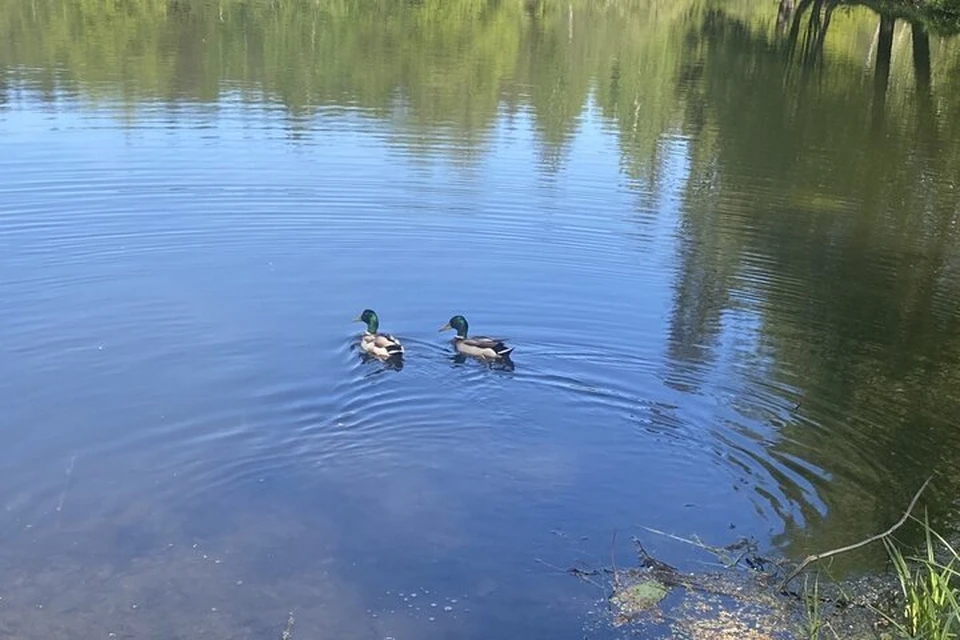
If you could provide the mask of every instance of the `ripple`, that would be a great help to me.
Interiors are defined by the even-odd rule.
[[[215,114],[190,103],[174,114],[166,105],[143,103],[129,128],[116,126],[117,104],[90,111],[68,102],[42,123],[32,118],[11,140],[17,151],[0,159],[6,273],[0,293],[17,310],[0,329],[5,357],[26,375],[5,377],[0,386],[16,424],[40,424],[35,430],[18,426],[0,457],[4,478],[33,463],[56,469],[67,451],[88,465],[121,459],[132,480],[171,505],[186,508],[274,483],[320,494],[334,487],[365,487],[354,495],[385,494],[384,486],[429,487],[438,505],[451,496],[493,509],[511,495],[509,517],[541,524],[566,512],[609,525],[638,509],[688,522],[678,504],[709,503],[699,524],[721,533],[737,517],[766,532],[828,514],[828,487],[846,472],[854,484],[882,471],[867,453],[877,417],[850,419],[837,403],[808,399],[802,374],[777,366],[777,348],[804,343],[821,328],[784,323],[774,332],[761,328],[781,308],[811,305],[807,278],[782,270],[768,245],[776,230],[756,224],[755,200],[775,200],[772,184],[719,194],[716,236],[732,243],[737,268],[694,258],[721,252],[710,239],[681,233],[682,182],[655,207],[653,191],[643,193],[643,224],[637,226],[637,195],[622,188],[617,144],[597,137],[598,157],[552,179],[518,164],[517,150],[530,146],[531,113],[509,132],[501,122],[475,163],[451,161],[462,143],[451,129],[432,132],[443,153],[412,156],[417,138],[349,107],[322,109],[303,124],[323,147],[291,142],[278,104],[250,105],[228,97]],[[453,313],[465,313],[478,333],[505,336],[516,347],[513,371],[498,370],[469,359],[459,363],[436,327]],[[372,304],[408,348],[401,370],[361,360],[347,316]],[[30,520],[48,514],[61,492],[60,482],[25,473],[10,486],[10,510]],[[809,452],[832,437],[845,440],[835,449],[858,468],[849,472]],[[689,140],[664,141],[679,167]],[[884,259],[877,268],[890,273],[896,261]],[[783,345],[760,340],[775,333]]]

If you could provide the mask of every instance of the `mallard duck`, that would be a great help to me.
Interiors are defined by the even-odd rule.
[[[456,315],[450,319],[448,323],[441,327],[440,332],[452,329],[456,330],[457,334],[453,340],[455,348],[459,353],[490,360],[508,359],[513,348],[505,345],[501,340],[493,338],[480,336],[468,337],[468,323],[464,316]]]
[[[379,319],[374,310],[366,309],[353,321],[366,323],[366,329],[360,339],[360,347],[362,351],[383,360],[401,357],[405,350],[399,340],[390,334],[378,333]]]

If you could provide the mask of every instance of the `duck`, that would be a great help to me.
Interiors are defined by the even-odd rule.
[[[360,347],[363,352],[383,360],[399,358],[404,354],[404,348],[398,339],[392,335],[378,332],[379,324],[379,318],[375,311],[366,308],[354,321],[366,323],[366,328],[360,339]]]
[[[454,347],[459,353],[489,360],[509,360],[510,355],[514,348],[508,346],[500,339],[481,336],[468,337],[468,323],[465,317],[461,315],[455,315],[438,331],[456,330],[457,334],[453,340]]]

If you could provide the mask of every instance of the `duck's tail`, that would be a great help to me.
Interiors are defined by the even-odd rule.
[[[401,357],[404,353],[404,349],[402,345],[396,344],[387,347],[387,351],[388,357],[394,358],[395,357]]]

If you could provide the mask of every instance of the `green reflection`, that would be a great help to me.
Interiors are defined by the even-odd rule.
[[[769,420],[779,431],[770,453],[778,464],[769,469],[801,512],[780,539],[795,556],[848,543],[882,530],[897,519],[913,492],[930,473],[938,476],[930,500],[942,523],[960,486],[955,459],[960,450],[960,433],[954,419],[960,412],[960,319],[958,308],[960,134],[956,41],[933,40],[923,26],[882,19],[866,8],[827,17],[828,6],[812,6],[781,29],[755,27],[750,15],[712,11],[688,40],[684,73],[699,75],[686,94],[690,124],[707,131],[693,139],[693,166],[685,195],[683,251],[673,322],[678,345],[717,345],[725,312],[747,306],[760,322],[756,383],[790,390]],[[789,474],[811,483],[826,507],[826,518],[805,501]]]

